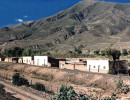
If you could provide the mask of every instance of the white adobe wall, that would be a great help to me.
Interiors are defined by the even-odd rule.
[[[48,56],[34,56],[34,65],[42,66],[46,65],[47,67],[48,63]]]
[[[109,69],[109,60],[87,60],[87,71],[94,72],[104,73],[108,73]]]
[[[23,57],[23,63],[27,64],[31,64],[32,60],[32,57]]]

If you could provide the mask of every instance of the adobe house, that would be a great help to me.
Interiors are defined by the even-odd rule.
[[[43,56],[34,56],[34,65],[42,66],[53,67],[59,67],[59,60],[57,59],[51,58],[53,57]]]
[[[77,70],[86,71],[95,72],[104,73],[108,73],[109,71],[109,60],[96,59],[86,58],[81,59],[83,58],[77,58],[73,59],[75,58],[70,58],[70,59],[62,61],[59,61],[59,68],[64,69],[68,69]]]
[[[18,63],[18,58],[16,57],[8,57],[4,59],[5,62],[9,62]]]
[[[29,56],[27,57],[23,57],[23,63],[31,65],[34,65],[34,57]]]
[[[20,57],[19,56],[18,63],[23,63],[23,59],[24,58]]]
[[[34,65],[43,66],[48,66],[48,56],[34,56]]]
[[[87,71],[93,72],[104,73],[108,73],[109,71],[109,60],[87,60]]]

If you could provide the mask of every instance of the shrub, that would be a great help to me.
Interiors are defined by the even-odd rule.
[[[12,78],[13,80],[12,84],[13,82],[13,84],[18,86],[27,85],[28,87],[29,83],[28,80],[25,78],[20,77],[20,74],[19,73],[15,73]]]
[[[40,83],[36,83],[33,87],[35,89],[41,91],[45,91],[45,86],[44,85]]]
[[[73,87],[69,86],[71,87],[67,87],[62,85],[60,89],[58,94],[53,98],[50,100],[89,100],[85,95],[81,94],[77,94],[73,89]]]
[[[127,94],[130,90],[128,86],[126,85],[124,85],[123,80],[122,81],[120,76],[119,79],[119,80],[116,84],[116,93],[119,93],[117,94],[122,93]]]
[[[69,26],[71,27],[66,27],[66,31],[68,32],[69,36],[71,36],[75,34],[74,29],[76,27],[73,26]]]
[[[79,54],[82,54],[82,51],[79,49],[74,50]]]
[[[101,52],[101,56],[105,56],[105,51],[103,49]]]
[[[0,93],[4,92],[4,85],[2,84],[0,84]]]
[[[130,77],[130,69],[128,69],[128,73]]]
[[[105,97],[102,99],[100,100],[116,100],[114,97],[110,98],[111,97]]]
[[[123,49],[122,53],[125,57],[126,55],[127,57],[128,53],[127,49]]]
[[[113,70],[109,70],[108,74],[116,75],[116,74]]]
[[[94,53],[95,55],[99,55],[100,51],[101,50],[95,50]]]
[[[3,84],[0,84],[0,100],[20,100],[20,99],[13,97],[12,94],[5,91],[4,86]]]
[[[129,49],[128,54],[130,54],[130,50]]]
[[[13,84],[16,85],[17,85],[20,77],[19,73],[15,73],[12,78],[13,80]]]
[[[83,25],[82,24],[80,31],[79,29],[79,33],[81,33],[85,31],[89,31],[88,30],[87,26]]]

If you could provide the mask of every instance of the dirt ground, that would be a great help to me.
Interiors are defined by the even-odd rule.
[[[61,85],[72,86],[74,87],[74,89],[77,93],[82,92],[82,93],[90,96],[91,95],[97,96],[99,98],[107,96],[111,96],[111,95],[116,87],[116,83],[118,82],[120,76],[126,86],[127,85],[130,86],[130,78],[129,76],[117,75],[119,76],[115,75],[103,74],[86,72],[75,70],[76,71],[70,70],[62,69],[45,67],[34,66],[22,64],[18,64],[10,63],[0,62],[0,73],[5,76],[12,78],[10,77],[14,74],[12,73],[18,72],[24,77],[28,79],[30,83],[35,84],[33,83],[39,82],[44,84],[48,90],[58,93],[58,91],[61,86]],[[126,94],[120,94],[118,99],[121,100],[130,100],[130,93]]]

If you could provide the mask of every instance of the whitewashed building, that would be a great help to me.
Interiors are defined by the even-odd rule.
[[[23,63],[33,65],[34,59],[33,61],[33,57],[29,56],[27,57],[23,57]]]
[[[48,66],[48,56],[34,56],[34,65],[43,66]]]
[[[87,71],[94,72],[104,73],[108,73],[109,71],[109,60],[87,60]]]

